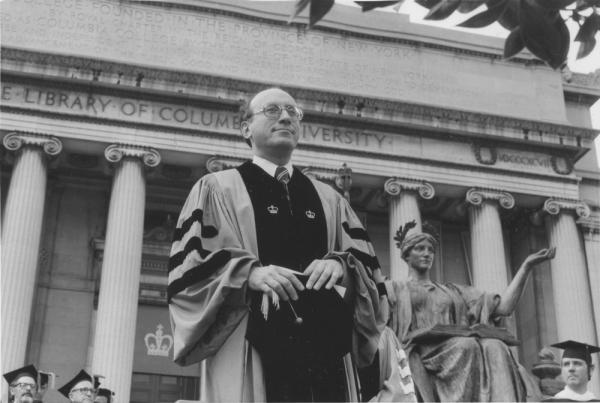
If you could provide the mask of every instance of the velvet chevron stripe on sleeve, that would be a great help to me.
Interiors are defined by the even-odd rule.
[[[168,269],[169,273],[184,262],[189,253],[193,251],[197,251],[201,258],[204,259],[212,252],[203,248],[202,241],[200,237],[195,236],[190,238],[184,247],[183,251],[176,253],[170,257],[169,262]]]
[[[195,209],[189,217],[182,223],[181,227],[175,229],[173,237],[173,242],[176,242],[182,239],[185,234],[189,231],[191,227],[195,222],[199,222],[201,225],[201,236],[204,238],[213,238],[218,234],[218,230],[213,226],[202,224],[203,212],[201,209]]]
[[[208,279],[209,278],[220,269],[224,267],[231,259],[231,252],[226,250],[219,250],[211,255],[207,260],[196,266],[186,271],[183,276],[173,281],[168,285],[167,292],[167,298],[169,303],[174,295],[182,291],[186,288],[191,285],[197,284]]]
[[[380,267],[377,257],[361,251],[355,248],[349,248],[345,251],[350,253],[366,267],[367,267],[371,270],[379,269]]]
[[[353,239],[358,240],[362,240],[370,243],[370,239],[367,232],[362,228],[358,227],[354,228],[350,228],[348,222],[344,222],[343,221],[342,226],[346,233]]]

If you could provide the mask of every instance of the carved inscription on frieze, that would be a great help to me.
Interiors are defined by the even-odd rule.
[[[514,117],[555,121],[566,121],[560,74],[544,69],[529,70],[518,64],[494,63],[487,57],[463,57],[452,51],[440,51],[412,43],[379,37],[377,28],[368,29],[372,36],[359,37],[336,31],[307,30],[299,26],[244,18],[225,12],[197,9],[184,10],[168,4],[98,0],[3,0],[2,26],[2,46],[54,54],[65,54],[137,65],[260,82],[268,81],[275,84],[358,95],[369,98],[397,100]],[[198,2],[198,6],[220,8],[218,2]],[[406,29],[399,26],[399,33]]]
[[[49,87],[39,87],[10,82],[1,82],[0,99],[6,108],[13,108],[30,113],[41,112],[75,116],[84,119],[90,117],[103,119],[107,124],[133,123],[186,129],[190,136],[203,136],[209,133],[240,138],[240,118],[237,112],[190,105],[184,105],[110,95],[102,93],[70,91]],[[396,157],[434,161],[447,161],[448,155],[452,155],[452,162],[459,164],[483,164],[519,172],[568,174],[565,164],[561,159],[543,154],[491,147],[470,147],[465,143],[457,142],[452,139],[431,138],[405,134],[397,131],[386,132],[357,127],[332,125],[305,120],[301,122],[299,135],[301,144],[386,155]],[[492,149],[494,158],[490,161],[486,153]],[[478,149],[481,157],[476,158]]]
[[[84,93],[45,88],[24,86],[5,82],[1,86],[0,97],[4,105],[40,110],[134,122],[158,124],[184,128],[219,132],[224,134],[239,135],[240,117],[235,112],[169,104],[163,104],[158,102],[124,98],[90,93]],[[394,141],[392,134],[306,122],[302,122],[300,133],[301,142],[337,147],[366,150],[377,152],[392,152]]]

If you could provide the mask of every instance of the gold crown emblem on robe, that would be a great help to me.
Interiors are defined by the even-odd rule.
[[[307,210],[305,213],[308,218],[313,219],[314,219],[316,215],[315,212],[311,211],[312,210]]]
[[[158,324],[157,329],[155,333],[149,333],[145,335],[144,340],[147,350],[147,354],[153,356],[160,356],[167,357],[169,356],[169,352],[173,345],[173,337],[167,334],[165,335],[163,331],[164,328],[162,324]]]
[[[271,205],[267,207],[268,212],[271,214],[277,214],[278,212],[278,207],[274,206],[275,205]]]

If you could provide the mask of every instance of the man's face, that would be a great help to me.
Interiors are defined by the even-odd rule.
[[[567,385],[574,389],[583,386],[587,384],[588,380],[588,368],[587,363],[583,360],[575,358],[562,358],[562,376]]]
[[[71,402],[78,403],[93,403],[94,399],[95,391],[91,382],[87,380],[83,380],[75,384],[69,393],[69,397]]]
[[[250,108],[253,115],[248,121],[242,123],[242,132],[245,138],[251,138],[254,154],[272,161],[281,159],[289,156],[298,143],[300,128],[300,124],[298,118],[291,116],[285,109],[286,105],[296,107],[296,102],[290,95],[279,89],[269,89],[256,95],[250,104]],[[270,105],[278,105],[282,107],[281,115],[276,118],[266,116],[263,110]]]
[[[37,384],[33,377],[29,376],[19,376],[10,386],[10,391],[14,397],[14,401],[20,403],[29,403],[33,402],[35,394],[37,393]]]

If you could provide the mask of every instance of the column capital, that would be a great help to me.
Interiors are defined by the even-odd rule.
[[[11,151],[16,151],[20,149],[24,146],[34,146],[41,147],[45,153],[51,156],[57,156],[63,149],[62,143],[57,137],[41,134],[18,132],[11,132],[3,138],[3,144],[5,148]]]
[[[485,188],[472,188],[467,191],[466,195],[465,200],[469,203],[476,206],[481,205],[483,201],[488,200],[492,200],[497,201],[500,206],[505,209],[510,209],[514,207],[515,203],[515,199],[510,193],[503,191],[495,189]]]
[[[120,162],[125,157],[132,157],[141,159],[146,166],[152,168],[158,166],[161,160],[160,154],[155,149],[147,147],[122,144],[111,144],[106,148],[104,153],[105,157],[109,162],[116,163]]]
[[[543,207],[543,211],[551,215],[558,215],[561,210],[574,210],[578,217],[582,218],[586,218],[590,216],[590,208],[585,202],[578,200],[567,199],[549,198],[544,203]]]
[[[585,217],[581,217],[575,222],[579,225],[586,240],[600,241],[600,211],[596,210],[591,210],[589,216]]]
[[[435,189],[431,184],[425,181],[417,179],[393,177],[385,181],[384,188],[385,193],[391,196],[396,196],[400,195],[401,191],[416,191],[424,199],[428,200],[433,198],[435,194]]]
[[[323,181],[328,181],[332,182],[336,181],[338,175],[336,170],[318,167],[309,166],[302,169],[301,168],[301,172],[305,175],[309,177]]]
[[[205,165],[208,172],[212,173],[221,171],[226,169],[233,168],[238,166],[245,161],[243,158],[230,157],[222,156],[211,156],[207,161]]]

